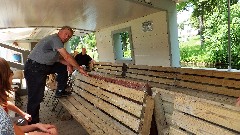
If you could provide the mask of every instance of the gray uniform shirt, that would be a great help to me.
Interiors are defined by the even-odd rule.
[[[37,62],[41,64],[52,65],[56,62],[60,61],[59,60],[59,55],[61,54],[56,50],[64,47],[64,45],[61,40],[56,33],[52,35],[48,35],[50,36],[45,37],[39,41],[28,56],[28,58]]]

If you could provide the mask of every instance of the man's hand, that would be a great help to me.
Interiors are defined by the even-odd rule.
[[[79,66],[78,71],[85,76],[89,76],[85,70],[84,70],[82,66]]]
[[[69,65],[67,65],[67,70],[71,75],[73,72],[73,66]]]

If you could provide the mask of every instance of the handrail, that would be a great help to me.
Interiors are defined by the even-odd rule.
[[[8,45],[1,43],[0,42],[0,47],[4,47],[4,48],[18,52],[22,54],[22,56],[21,63],[19,63],[8,61],[8,62],[10,66],[11,67],[16,68],[22,70],[23,70],[23,66],[25,61],[27,60],[27,56],[28,56],[30,52],[31,51],[27,50],[21,48]]]

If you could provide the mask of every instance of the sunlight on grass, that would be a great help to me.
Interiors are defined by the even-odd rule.
[[[180,48],[186,46],[198,46],[196,45],[200,46],[201,44],[200,40],[200,36],[198,35],[196,36],[190,37],[189,36],[188,41],[182,42],[181,41],[179,42]]]
[[[204,62],[205,58],[204,55],[205,57],[204,53],[204,49],[201,47],[200,36],[198,35],[199,36],[195,36],[188,38],[188,41],[182,42],[180,42],[180,56],[181,62]]]

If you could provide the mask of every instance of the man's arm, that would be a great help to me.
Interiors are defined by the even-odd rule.
[[[93,59],[88,55],[90,61],[89,62],[89,66],[90,72],[93,68],[95,63],[95,60]]]
[[[61,55],[63,58],[64,59],[60,59],[60,62],[68,66],[70,65],[77,69],[79,72],[85,75],[87,75],[87,73],[85,72],[81,66],[79,66],[75,59],[67,52],[65,48],[61,48],[59,49],[58,50],[58,51]]]

